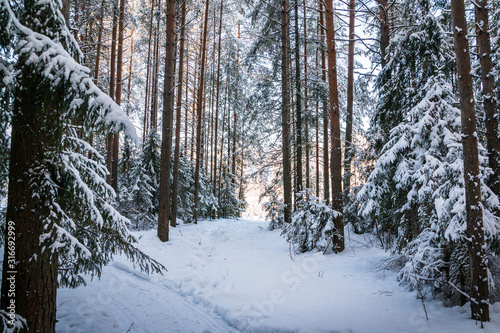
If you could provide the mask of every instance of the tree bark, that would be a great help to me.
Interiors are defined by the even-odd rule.
[[[342,177],[341,170],[342,162],[339,113],[339,100],[337,78],[336,49],[335,48],[335,34],[333,18],[333,0],[326,0],[326,22],[327,44],[328,65],[329,107],[331,134],[331,164],[332,196],[332,208],[339,213],[343,213],[342,196]],[[344,240],[343,219],[341,214],[335,220],[335,226],[336,230],[333,239],[333,244],[335,252],[341,252],[345,249]]]
[[[304,109],[305,121],[304,132],[305,142],[305,159],[306,163],[305,170],[306,172],[305,177],[305,181],[306,189],[309,189],[311,187],[310,180],[310,152],[309,129],[309,123],[308,100],[308,65],[307,34],[307,26],[306,3],[304,0],[303,5],[303,23],[304,45]]]
[[[489,31],[488,0],[477,0],[475,3],[475,12],[478,31],[477,39],[478,43],[480,64],[481,68],[484,102],[483,102],[485,114],[487,149],[489,157],[489,165],[493,172],[489,180],[489,186],[496,195],[500,196],[500,142],[498,130],[498,125],[497,104],[495,92],[495,85],[492,60],[491,55],[491,44]]]
[[[150,125],[149,124],[149,106],[151,79],[151,50],[152,46],[151,44],[153,33],[153,19],[155,0],[152,0],[151,3],[150,16],[149,27],[148,50],[147,56],[146,75],[146,80],[145,103],[144,111],[143,128],[143,142],[145,142],[149,129]]]
[[[115,102],[121,106],[122,92],[123,54],[124,30],[124,20],[125,4],[125,0],[120,0],[119,3],[118,34],[117,52],[116,86],[115,98]],[[119,142],[119,133],[113,135],[113,150],[112,169],[111,176],[112,182],[111,184],[116,193],[118,194],[118,176]]]
[[[355,27],[355,0],[350,0],[349,7],[349,33],[348,56],[348,67],[347,90],[347,110],[346,123],[345,146],[345,151],[344,156],[345,160],[344,165],[344,189],[346,196],[346,204],[348,204],[351,182],[351,164],[353,156],[352,147],[353,117],[354,82],[354,49]]]
[[[71,0],[63,0],[61,1],[62,3],[61,12],[65,20],[66,24],[67,27],[70,28],[70,14]]]
[[[296,112],[296,161],[297,165],[296,172],[296,197],[295,201],[297,201],[297,194],[303,190],[302,155],[302,130],[303,126],[302,121],[302,101],[301,88],[300,65],[300,47],[299,24],[299,0],[295,0],[294,8],[295,14],[294,20],[295,22],[295,76]]]
[[[378,0],[379,6],[380,34],[380,41],[381,63],[383,69],[386,64],[386,50],[389,45],[390,37],[390,31],[388,9],[388,4],[387,0]]]
[[[329,172],[329,150],[328,143],[329,133],[328,124],[329,120],[328,105],[327,95],[322,94],[323,124],[323,187],[324,199],[328,205],[330,202],[330,196],[329,185],[330,181]],[[322,44],[321,51],[321,58],[322,80],[326,86],[326,76],[327,70],[326,66],[325,37],[326,31],[324,28],[324,12],[323,8],[322,1],[319,1],[320,21],[320,31]]]
[[[214,196],[216,193],[217,183],[218,183],[216,179],[218,179],[217,174],[217,168],[218,134],[218,127],[219,109],[220,87],[220,80],[221,58],[221,45],[222,29],[223,7],[223,0],[221,0],[219,18],[219,23],[218,46],[217,69],[216,89],[215,122],[215,132],[214,149],[215,153],[214,160],[214,173],[213,192]]]
[[[458,83],[460,99],[462,130],[463,137],[462,141],[464,157],[464,174],[467,221],[467,232],[469,251],[471,287],[471,315],[473,319],[481,321],[489,321],[487,258],[485,251],[485,240],[482,214],[477,135],[475,109],[472,78],[470,73],[471,69],[469,47],[467,36],[467,25],[464,2],[463,0],[452,0],[451,5],[455,50],[457,65]]]
[[[165,242],[169,240],[169,221],[171,194],[170,183],[172,140],[173,104],[174,95],[175,73],[174,69],[175,65],[175,0],[166,0],[166,33],[165,56],[165,71],[164,86],[162,140],[161,150],[160,171],[159,205],[158,220],[158,236],[161,241]]]
[[[115,91],[116,69],[116,46],[118,23],[118,4],[116,1],[113,5],[112,35],[110,55],[110,76],[109,91],[109,95],[114,101],[115,97]],[[113,163],[113,156],[114,134],[110,132],[107,137],[107,157],[106,161],[107,167],[109,174],[106,178],[108,184],[112,185],[113,181],[112,177],[113,173],[112,171]]]
[[[288,42],[289,38],[288,29],[288,0],[282,0],[281,19],[281,74],[282,116],[282,128],[283,172],[284,198],[284,218],[286,223],[291,223],[292,195],[291,166],[290,162],[289,141],[289,109],[288,64]]]
[[[199,197],[200,168],[201,160],[201,142],[202,138],[201,136],[203,112],[203,103],[204,101],[203,96],[204,80],[205,68],[206,50],[206,46],[208,27],[209,1],[210,0],[206,0],[205,9],[205,13],[203,33],[203,38],[201,48],[201,64],[200,73],[198,94],[197,99],[197,121],[196,144],[196,155],[195,178],[194,205],[194,223],[197,223],[198,219]]]
[[[35,177],[41,177],[32,170],[41,167],[47,167],[44,163],[46,146],[51,146],[51,142],[62,138],[47,138],[42,127],[49,125],[43,123],[48,117],[52,118],[57,111],[52,109],[44,103],[45,107],[41,109],[35,105],[40,106],[48,97],[39,95],[41,91],[35,86],[39,83],[30,79],[31,73],[24,71],[23,82],[15,93],[17,97],[14,103],[12,122],[10,169],[9,175],[7,217],[7,226],[13,226],[15,242],[9,233],[5,231],[5,248],[2,274],[1,303],[1,308],[9,312],[8,306],[15,300],[15,312],[26,319],[29,332],[55,332],[57,279],[58,256],[48,249],[43,252],[39,237],[51,227],[46,225],[45,219],[50,216],[50,208],[47,204],[48,200],[43,192],[33,196],[34,187],[32,183]],[[13,295],[8,290],[13,290]]]
[[[105,3],[104,0],[103,0],[99,9],[99,22],[100,22],[98,30],[98,36],[96,54],[96,59],[94,73],[94,82],[97,86],[98,83],[100,68],[99,69],[100,63],[100,61],[102,46],[103,22],[104,18],[104,7]]]
[[[158,20],[154,33],[153,62],[154,64],[152,78],[152,89],[151,94],[150,125],[150,131],[156,133],[157,131],[158,100],[159,72],[159,67],[160,43],[159,39],[160,29],[160,20]],[[161,8],[161,1],[159,1],[158,8]]]
[[[176,228],[177,207],[178,199],[179,175],[180,153],[181,114],[182,108],[183,73],[184,52],[185,34],[186,8],[186,1],[184,1],[182,5],[181,18],[180,44],[179,47],[179,67],[177,100],[176,119],[176,137],[174,155],[173,185],[172,200],[172,207],[171,226]]]
[[[320,196],[320,170],[319,165],[320,167],[319,158],[319,120],[320,116],[319,109],[319,98],[317,98],[316,101],[315,112],[316,110],[315,129],[315,136],[316,142],[315,140],[316,166],[316,197],[319,198]],[[316,49],[316,58],[315,65],[316,63],[316,68],[319,68],[319,51],[320,50]],[[319,35],[319,26],[317,26],[317,30],[318,40],[320,40]]]

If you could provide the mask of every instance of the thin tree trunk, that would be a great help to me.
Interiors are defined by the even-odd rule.
[[[330,181],[329,172],[329,157],[328,140],[329,136],[328,123],[329,119],[328,108],[328,102],[327,97],[324,93],[322,97],[323,121],[323,187],[324,199],[328,205],[330,201],[330,196],[329,185]],[[322,45],[321,50],[321,58],[322,80],[326,86],[326,72],[327,74],[326,61],[325,42],[324,40],[326,32],[324,28],[324,12],[323,8],[322,1],[319,2],[320,18],[320,27]]]
[[[203,22],[200,27],[199,53],[198,59],[200,60],[195,63],[196,70],[195,68],[195,73],[193,85],[193,106],[192,110],[191,139],[191,161],[195,160],[194,159],[195,147],[195,142],[196,138],[195,133],[195,128],[194,130],[196,120],[197,108],[197,86],[199,83],[197,84],[197,80],[198,80],[200,76],[201,60],[202,49],[203,33]]]
[[[116,61],[116,46],[118,23],[118,4],[116,1],[113,6],[112,37],[111,45],[110,66],[110,82],[109,95],[114,101],[115,97]],[[113,173],[112,171],[113,163],[113,154],[114,134],[110,132],[107,137],[107,158],[106,162],[109,173],[107,176],[107,183],[111,185],[113,181],[112,177]]]
[[[218,188],[219,186],[218,193],[218,198],[219,212],[218,216],[220,219],[221,215],[221,209],[220,211],[221,203],[221,197],[222,175],[223,158],[224,150],[224,139],[225,129],[226,115],[227,105],[229,90],[229,83],[227,80],[226,84],[226,88],[224,102],[223,114],[222,118],[223,122],[222,121],[221,137],[221,141],[220,162],[219,167]]]
[[[344,190],[346,194],[346,204],[348,204],[351,182],[351,164],[353,156],[352,147],[353,117],[354,82],[354,49],[355,27],[355,0],[350,0],[349,7],[349,33],[348,56],[348,67],[347,90],[347,108],[346,125],[345,144],[344,181]]]
[[[160,45],[159,36],[160,32],[159,25],[159,20],[157,26],[154,33],[154,48],[153,53],[154,65],[152,81],[151,104],[150,127],[151,132],[157,132],[157,127],[158,129],[157,123],[158,105],[159,67],[159,56],[160,52],[159,51]],[[161,8],[161,0],[158,7]]]
[[[241,202],[243,202],[244,198],[244,186],[243,188],[244,182],[244,177],[243,179],[244,173],[244,140],[245,136],[244,125],[242,122],[241,127],[241,147],[242,145],[240,157],[241,156],[240,180],[239,187],[239,192],[238,197]],[[238,211],[238,217],[241,217],[241,211]]]
[[[184,1],[182,5],[181,20],[180,42],[179,49],[179,67],[177,100],[176,121],[176,136],[174,156],[173,182],[172,203],[172,214],[170,226],[176,227],[177,207],[178,200],[179,175],[180,153],[180,143],[182,102],[183,78],[183,68],[184,54],[185,32],[186,10],[186,1]]]
[[[185,86],[186,84],[185,91],[185,101],[186,105],[185,108],[184,129],[184,154],[187,154],[188,144],[188,116],[189,94],[189,48],[188,44],[189,44],[187,39],[186,44],[186,72],[185,70],[186,77]]]
[[[196,141],[197,145],[196,150],[195,183],[194,200],[194,223],[197,223],[198,219],[199,197],[200,166],[201,162],[201,136],[203,112],[203,94],[204,80],[205,68],[206,48],[206,44],[208,28],[209,0],[204,0],[206,1],[205,8],[205,13],[203,33],[203,38],[201,48],[201,60],[200,76],[199,87],[197,99],[197,126]]]
[[[487,262],[483,220],[482,216],[481,195],[479,172],[478,147],[474,96],[470,61],[469,46],[467,36],[467,25],[464,2],[463,0],[451,0],[451,8],[457,69],[461,111],[462,133],[462,141],[464,157],[464,173],[467,223],[467,234],[469,250],[471,289],[471,317],[482,322],[489,321],[488,285]]]
[[[166,33],[165,56],[165,69],[164,86],[162,140],[161,150],[160,173],[159,205],[158,218],[158,236],[161,241],[165,242],[169,240],[169,220],[171,195],[170,190],[170,179],[172,140],[173,102],[174,96],[175,74],[174,70],[175,62],[175,0],[166,0]]]
[[[233,114],[234,118],[232,135],[233,133],[232,158],[232,166],[231,171],[233,175],[232,182],[236,185],[236,161],[237,139],[237,129],[238,119],[237,115],[239,108],[234,106],[234,112]],[[235,94],[235,101],[239,101],[238,90],[240,80],[239,75],[239,44],[237,44],[236,72],[235,77],[236,75]],[[238,41],[240,38],[240,23],[238,23],[237,35]]]
[[[292,188],[291,171],[289,145],[289,111],[288,62],[288,42],[289,38],[288,29],[288,0],[282,0],[281,19],[281,71],[282,119],[282,133],[283,167],[284,200],[284,218],[286,223],[291,223],[292,195]]]
[[[315,126],[316,134],[316,143],[315,141],[316,147],[316,197],[319,198],[320,194],[320,180],[319,159],[319,120],[320,116],[319,109],[319,98],[316,98],[316,108],[315,106],[316,112]],[[317,48],[316,50],[316,58],[315,65],[316,63],[316,68],[319,68],[319,52]],[[319,26],[317,26],[317,30],[318,40],[320,40],[319,37]]]
[[[96,54],[96,60],[94,70],[94,78],[93,80],[96,85],[98,84],[99,75],[100,69],[100,62],[102,46],[103,25],[104,15],[104,9],[105,1],[103,0],[100,7],[99,12],[99,22],[100,22],[98,30],[98,36]]]
[[[339,113],[339,100],[337,78],[336,49],[335,48],[335,34],[333,18],[333,0],[326,0],[326,22],[327,44],[328,66],[329,100],[330,125],[331,129],[331,163],[332,195],[332,208],[339,213],[342,214],[343,210],[342,199],[342,177],[341,170],[342,162]],[[333,239],[333,244],[335,252],[341,252],[345,249],[344,240],[343,216],[339,215],[335,220],[335,226],[336,230]]]
[[[124,30],[124,20],[125,4],[125,0],[119,0],[119,13],[118,34],[117,57],[116,85],[115,100],[118,105],[121,105],[122,92],[123,54]],[[119,133],[113,135],[113,151],[112,176],[112,186],[118,195],[118,168],[119,146]]]
[[[487,148],[489,156],[489,165],[493,172],[489,180],[489,185],[493,192],[498,196],[500,195],[500,143],[498,129],[497,102],[495,92],[495,85],[492,60],[491,55],[491,46],[489,30],[488,4],[488,0],[477,0],[475,3],[476,7],[475,11],[478,31],[478,37],[479,57],[481,68],[484,103],[483,101],[486,117],[485,121],[486,125],[486,130]]]
[[[148,133],[150,125],[149,124],[149,106],[151,79],[151,62],[152,64],[151,57],[151,44],[153,33],[153,19],[155,0],[151,0],[150,18],[149,27],[148,50],[147,58],[146,75],[146,84],[145,103],[143,131],[143,142],[145,142],[146,137]]]
[[[303,5],[303,20],[304,42],[304,104],[305,126],[305,131],[304,135],[305,139],[306,165],[306,187],[308,190],[311,186],[310,181],[310,152],[309,129],[309,124],[308,101],[308,67],[307,60],[308,62],[307,39],[307,26],[306,3],[304,0]]]
[[[216,194],[217,180],[216,182],[217,176],[217,160],[218,138],[218,128],[219,108],[220,86],[220,80],[221,58],[221,45],[222,29],[223,7],[223,0],[221,0],[219,18],[219,25],[218,46],[217,69],[216,89],[215,122],[215,133],[214,148],[215,152],[214,165],[214,170],[215,176],[214,174],[213,191],[214,195]]]
[[[300,65],[300,47],[299,24],[299,0],[295,0],[295,7],[294,5],[295,15],[294,19],[295,23],[295,79],[296,111],[296,174],[296,192],[295,203],[297,200],[297,194],[303,190],[302,145],[302,101],[301,88]]]
[[[380,41],[381,63],[383,69],[386,63],[386,54],[387,56],[386,50],[389,45],[390,37],[390,30],[388,10],[388,0],[378,0],[379,6],[380,32]]]

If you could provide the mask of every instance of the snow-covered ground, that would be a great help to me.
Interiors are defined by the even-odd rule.
[[[380,269],[379,261],[389,256],[369,239],[362,236],[351,234],[345,251],[340,254],[309,253],[291,256],[288,245],[278,231],[267,231],[267,222],[246,220],[219,220],[214,221],[202,221],[197,225],[181,225],[171,231],[171,241],[162,244],[157,238],[155,230],[136,233],[140,238],[139,247],[166,266],[169,272],[149,276],[136,270],[123,258],[117,257],[112,265],[104,268],[101,280],[89,281],[88,286],[75,289],[61,289],[58,293],[58,322],[56,328],[58,332],[198,332],[202,333],[235,332],[337,332],[369,333],[414,332],[442,333],[500,332],[500,302],[491,307],[492,319],[481,332],[474,321],[469,319],[469,307],[444,308],[438,301],[425,301],[430,320],[426,320],[422,304],[414,292],[408,292],[399,286],[394,272]]]

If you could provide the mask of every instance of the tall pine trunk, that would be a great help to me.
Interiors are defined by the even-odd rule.
[[[355,27],[355,0],[350,0],[349,7],[349,33],[348,56],[348,67],[347,90],[347,110],[346,123],[345,146],[345,151],[344,155],[345,159],[344,166],[344,190],[346,194],[346,204],[348,204],[351,182],[351,164],[353,156],[352,145],[353,119],[353,110],[354,88],[354,49]]]
[[[178,224],[176,222],[177,214],[178,195],[179,179],[180,149],[181,118],[182,106],[183,75],[184,73],[183,69],[184,57],[185,32],[186,10],[186,2],[184,1],[182,5],[181,18],[180,44],[179,47],[179,65],[178,86],[176,110],[176,137],[174,153],[173,180],[172,203],[172,207],[171,226],[174,227]]]
[[[198,219],[199,197],[201,159],[202,129],[203,107],[204,100],[203,96],[204,90],[205,61],[206,57],[206,46],[208,27],[209,0],[204,0],[206,1],[203,33],[203,37],[201,45],[201,63],[198,94],[197,99],[197,117],[196,140],[196,155],[195,178],[194,201],[194,213],[193,215],[194,223],[197,223]]]
[[[289,110],[288,63],[288,42],[289,38],[288,29],[288,0],[282,0],[281,17],[281,74],[282,116],[282,142],[283,174],[284,196],[284,218],[286,223],[291,223],[292,195],[291,166],[290,162],[289,141]]]
[[[467,234],[469,250],[470,269],[471,289],[471,315],[473,319],[481,321],[489,321],[487,258],[485,251],[485,241],[481,201],[481,194],[479,172],[478,147],[475,108],[471,71],[469,47],[467,35],[468,31],[464,4],[464,0],[451,0],[451,7],[454,38],[461,111],[462,132],[463,136],[462,140],[464,159],[464,173],[467,221]]]
[[[342,196],[342,177],[341,170],[342,162],[339,113],[339,97],[337,79],[337,72],[334,23],[333,18],[333,0],[326,0],[326,21],[327,45],[328,65],[329,107],[331,134],[331,162],[332,200],[331,205],[334,210],[341,214],[343,213]],[[342,214],[335,219],[335,226],[336,230],[333,237],[333,244],[335,252],[340,252],[344,250],[344,231]]]
[[[122,88],[123,84],[122,80],[123,66],[123,54],[124,32],[124,20],[125,4],[125,0],[120,0],[119,3],[118,34],[117,52],[116,86],[115,98],[115,102],[119,105],[121,104],[122,94]],[[112,182],[111,184],[117,194],[118,194],[118,175],[119,141],[119,134],[113,134],[113,154],[111,176]]]
[[[149,124],[149,103],[151,91],[150,92],[151,80],[151,65],[152,63],[151,58],[151,54],[153,30],[153,19],[155,0],[151,0],[150,18],[149,25],[148,51],[147,55],[146,76],[146,80],[145,103],[144,109],[143,130],[143,142],[145,142],[149,129],[150,125]]]
[[[174,97],[175,71],[174,73],[175,61],[175,0],[166,0],[166,30],[165,63],[164,94],[163,106],[161,158],[160,163],[160,178],[159,201],[158,224],[158,237],[163,243],[169,240],[169,221],[171,194],[170,183],[171,156],[172,144],[173,101]]]
[[[221,0],[220,6],[219,21],[218,44],[217,68],[216,89],[215,115],[215,126],[214,133],[215,131],[214,146],[214,173],[213,190],[213,194],[216,195],[216,190],[218,182],[217,169],[218,133],[219,104],[220,94],[220,83],[221,61],[221,47],[222,29],[223,7],[223,0]]]
[[[15,237],[14,249],[11,253],[9,234],[5,232],[5,240],[6,248],[4,255],[2,282],[1,309],[9,311],[8,307],[15,299],[15,311],[26,320],[30,332],[55,332],[56,314],[56,301],[58,256],[49,250],[42,251],[40,240],[41,235],[47,232],[45,221],[51,211],[43,194],[33,195],[34,190],[31,186],[33,179],[37,175],[32,171],[44,164],[44,152],[47,146],[52,146],[51,141],[63,139],[59,138],[48,138],[43,127],[47,125],[42,122],[58,111],[51,108],[49,103],[42,103],[50,97],[46,96],[40,96],[36,86],[40,82],[30,79],[30,73],[24,71],[22,84],[15,91],[16,97],[14,104],[12,119],[11,148],[8,193],[8,202],[6,220],[9,226],[13,224]],[[13,296],[8,293],[11,285],[15,286],[15,292]],[[16,257],[12,262],[9,257],[9,253]],[[45,104],[43,108],[38,107],[41,103]]]
[[[295,78],[296,110],[296,191],[295,203],[297,200],[297,194],[301,192],[303,188],[302,157],[302,104],[300,66],[300,47],[299,24],[299,0],[295,0],[294,10],[295,14],[294,20],[295,24]]]
[[[323,93],[321,99],[322,103],[323,123],[323,193],[324,193],[323,197],[328,205],[330,201],[330,191],[329,162],[328,143],[329,133],[328,124],[329,120],[328,105],[328,97]],[[321,61],[322,81],[326,86],[326,75],[327,71],[326,64],[325,39],[326,30],[324,28],[324,12],[323,8],[322,1],[319,1],[320,20],[321,50]]]
[[[388,14],[388,0],[378,0],[379,6],[380,34],[380,48],[381,62],[382,68],[385,67],[386,61],[386,50],[389,45],[390,37],[389,15]]]
[[[497,104],[495,92],[495,86],[491,53],[491,44],[489,31],[488,4],[488,0],[477,0],[475,3],[476,6],[475,11],[478,34],[477,38],[479,51],[479,57],[481,69],[484,101],[484,109],[486,117],[485,121],[486,125],[486,130],[487,148],[489,156],[489,165],[493,172],[489,180],[489,186],[496,195],[500,195],[500,142],[498,130],[498,125]]]
[[[304,45],[304,101],[305,127],[305,131],[304,135],[305,139],[305,160],[306,164],[305,169],[306,172],[305,177],[305,181],[306,187],[308,190],[311,186],[310,181],[310,152],[309,129],[309,123],[308,100],[308,67],[307,60],[308,62],[307,37],[307,26],[306,3],[304,0],[303,5],[303,23]]]
[[[112,11],[113,15],[112,26],[112,36],[110,54],[110,76],[109,91],[109,95],[114,101],[115,97],[115,91],[116,69],[116,46],[118,23],[118,6],[117,2],[114,2]],[[112,176],[113,158],[114,133],[109,133],[106,140],[107,146],[107,156],[106,163],[109,174],[107,177],[107,183],[111,185],[113,182]]]

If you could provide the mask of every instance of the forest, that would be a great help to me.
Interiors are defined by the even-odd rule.
[[[498,333],[500,325],[500,0],[0,0],[0,257],[2,261],[0,317],[2,332],[468,332],[475,328]]]

